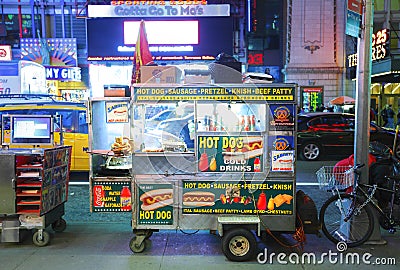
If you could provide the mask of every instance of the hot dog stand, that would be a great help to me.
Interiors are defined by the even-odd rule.
[[[249,260],[256,250],[256,240],[251,231],[259,235],[262,229],[267,227],[272,231],[295,231],[295,200],[296,90],[295,84],[265,84],[261,85],[243,84],[209,85],[146,85],[135,85],[132,98],[90,100],[90,131],[92,146],[91,198],[91,211],[113,211],[110,203],[106,206],[112,196],[104,193],[118,194],[122,197],[122,188],[129,185],[132,207],[124,207],[123,198],[115,203],[117,211],[132,210],[132,228],[135,234],[129,243],[132,252],[142,252],[146,246],[146,239],[154,232],[162,229],[199,230],[218,231],[222,238],[222,249],[228,259],[238,261]],[[111,123],[106,120],[110,110],[107,103],[117,104],[122,101],[128,112],[121,123]],[[125,155],[111,150],[117,136],[130,142],[130,151],[126,151]],[[155,125],[149,121],[157,112],[169,110],[171,115],[165,120],[161,120]],[[123,174],[108,175],[114,166],[104,166],[108,161],[123,169]],[[103,128],[105,123],[114,127]]]

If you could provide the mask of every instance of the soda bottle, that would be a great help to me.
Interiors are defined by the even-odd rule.
[[[250,131],[250,125],[251,119],[250,121],[250,116],[248,116],[250,115],[246,116],[245,126],[244,130],[246,131]]]
[[[131,211],[132,207],[131,191],[130,190],[128,186],[123,186],[120,196],[121,208],[122,211]]]
[[[251,117],[250,130],[251,131],[255,131],[255,117],[254,113]]]
[[[254,160],[254,172],[260,172],[261,170],[261,165],[260,160],[257,156]]]
[[[240,117],[240,123],[239,130],[242,131],[244,130],[245,124],[245,117],[246,116],[242,115]]]

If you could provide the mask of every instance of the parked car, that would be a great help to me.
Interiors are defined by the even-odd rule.
[[[301,159],[309,161],[317,160],[324,156],[330,155],[345,156],[351,155],[354,151],[355,115],[344,113],[320,112],[322,113],[308,113],[298,115],[297,141],[298,153]],[[383,128],[378,126],[372,121],[370,124],[370,141],[377,141],[382,143],[391,148],[393,147],[394,138],[396,130]],[[398,136],[395,152],[396,156],[400,158],[400,147],[399,142],[400,137]]]

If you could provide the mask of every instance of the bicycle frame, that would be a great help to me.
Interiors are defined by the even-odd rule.
[[[358,196],[363,198],[363,203],[358,206],[353,205],[356,201],[354,199],[353,204],[349,209],[349,213],[345,214],[344,221],[348,221],[350,217],[356,213],[359,213],[362,208],[371,203],[373,207],[378,212],[380,216],[384,218],[390,225],[394,225],[393,212],[395,196],[395,188],[396,180],[399,181],[399,178],[387,176],[388,180],[393,179],[393,185],[391,190],[389,189],[380,187],[376,184],[371,185],[359,183],[360,172],[359,169],[365,165],[354,165],[354,172],[355,176],[354,180],[353,191],[351,192],[354,196]],[[376,199],[374,199],[374,195],[377,190],[383,191],[391,193],[391,198],[389,203],[390,211],[388,215],[385,212],[379,205]],[[337,190],[336,191],[340,199],[340,194],[342,193]],[[341,213],[343,210],[343,204],[340,207]],[[395,169],[396,173],[394,174],[398,175],[397,168]]]

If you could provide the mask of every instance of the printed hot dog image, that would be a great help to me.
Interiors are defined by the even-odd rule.
[[[262,155],[263,151],[263,144],[262,137],[256,136],[252,137],[243,137],[242,139],[243,145],[237,146],[233,148],[229,147],[222,149],[223,151],[224,159],[230,159],[228,160],[237,159],[244,159],[246,160]]]
[[[173,189],[154,189],[156,190],[151,190],[146,192],[141,195],[139,199],[143,202],[141,206],[141,209],[145,211],[153,210],[167,206],[172,204],[173,202]]]
[[[188,206],[195,206],[193,207],[199,206],[197,207],[204,206],[213,206],[215,203],[215,196],[214,194],[210,192],[200,191],[195,191],[191,192],[187,192],[183,194],[183,205]]]

